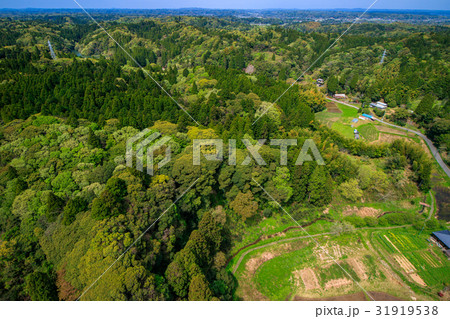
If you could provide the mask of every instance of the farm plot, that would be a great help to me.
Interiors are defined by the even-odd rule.
[[[369,123],[370,124],[365,124],[358,127],[358,130],[360,133],[364,138],[365,139],[370,142],[378,140],[379,136],[379,132],[378,131],[374,125]]]
[[[387,255],[391,257],[391,262],[396,265],[398,270],[402,270],[411,281],[421,286],[435,287],[437,288],[446,283],[450,283],[450,262],[439,252],[432,251],[433,247],[430,247],[424,236],[416,236],[413,234],[400,231],[390,231],[388,232],[382,232],[377,235],[378,244],[388,253]]]
[[[420,237],[414,236],[410,234],[403,233],[390,231],[391,232],[384,232],[379,234],[378,238],[380,242],[386,250],[391,253],[420,250],[428,248],[428,244],[424,238]]]
[[[306,291],[310,290],[319,289],[320,285],[315,273],[311,268],[304,268],[303,270],[297,271],[294,272],[294,276],[299,279],[301,279],[304,285]],[[301,286],[301,283],[298,281],[294,283],[299,287]],[[296,276],[298,275],[299,277]]]
[[[257,289],[271,300],[285,300],[297,287],[295,284],[297,280],[298,285],[300,282],[293,277],[293,273],[296,269],[300,269],[308,263],[314,263],[315,259],[316,259],[312,253],[312,243],[306,247],[300,250],[296,250],[274,258],[266,262],[258,268],[253,279],[256,283]]]
[[[327,111],[331,113],[342,113],[342,112],[334,102],[327,102],[326,105]]]
[[[354,282],[373,280],[386,279],[384,275],[379,276],[375,266],[371,265],[368,258],[359,249],[355,249],[356,242],[344,238],[340,243],[328,239],[324,247],[325,251],[311,242],[307,247],[274,257],[260,265],[256,271],[253,279],[258,290],[265,296],[272,300],[284,300],[293,295],[322,296],[334,291],[338,294],[354,291],[357,287]]]

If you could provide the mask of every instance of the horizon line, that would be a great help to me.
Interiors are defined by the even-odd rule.
[[[261,11],[266,10],[275,10],[286,11],[290,10],[309,11],[322,11],[327,10],[332,11],[336,11],[343,10],[341,11],[358,10],[365,10],[362,8],[216,8],[194,7],[167,8],[114,8],[116,7],[108,8],[99,7],[97,8],[87,8],[93,10],[184,10],[188,9],[207,10],[220,10],[224,11],[231,10]],[[371,12],[378,11],[449,11],[450,13],[450,9],[419,9],[385,8],[378,8],[370,10]],[[81,11],[81,9],[77,8],[59,7],[61,8],[41,8],[37,7],[17,8],[8,8],[0,8],[0,10],[72,10]]]

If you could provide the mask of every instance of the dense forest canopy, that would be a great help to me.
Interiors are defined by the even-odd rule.
[[[36,19],[6,18],[0,19],[0,220],[0,300],[75,300],[150,225],[156,223],[116,265],[81,298],[88,300],[233,300],[237,282],[227,266],[233,243],[242,239],[237,231],[283,213],[261,190],[259,183],[300,222],[335,218],[324,214],[324,208],[333,203],[352,203],[358,201],[389,201],[420,196],[431,188],[432,159],[421,146],[401,140],[377,144],[347,138],[317,121],[314,115],[326,108],[324,93],[347,93],[362,105],[383,99],[392,111],[390,118],[399,124],[409,122],[424,130],[436,144],[444,147],[449,144],[450,126],[449,28],[445,26],[398,23],[383,24],[361,23],[316,62],[302,79],[273,104],[326,48],[330,46],[348,24],[309,22],[292,22],[287,25],[253,25],[252,20],[187,16],[105,18],[102,23],[118,43],[199,122],[199,127],[97,25],[76,15],[38,15]],[[295,138],[300,146],[309,138],[315,142],[326,164],[322,166],[310,161],[300,166],[294,165],[300,149],[290,147],[288,166],[279,165],[279,148],[265,144],[260,151],[269,165],[227,166],[227,162],[205,161],[199,166],[192,165],[192,139],[199,138],[251,139]],[[145,128],[171,137],[172,160],[152,177],[125,165],[126,140]],[[432,229],[440,225],[436,219],[425,223],[422,215],[394,213],[380,218],[348,218],[356,227],[409,224]],[[159,220],[160,215],[197,179],[197,183]],[[247,155],[245,145],[238,141],[237,157],[240,163]],[[47,44],[49,39],[58,58],[52,60]],[[316,78],[324,78],[327,88],[315,85]],[[384,50],[388,52],[384,64],[379,63]],[[251,125],[264,112],[263,118]]]

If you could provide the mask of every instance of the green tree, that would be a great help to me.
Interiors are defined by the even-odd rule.
[[[322,206],[326,205],[330,203],[332,198],[333,182],[329,174],[323,166],[318,165],[314,170],[311,176],[309,183],[308,189],[309,195],[309,199],[310,203],[316,206]]]
[[[403,126],[405,126],[407,121],[409,117],[409,113],[406,109],[400,108],[395,111],[395,112],[392,116],[393,119],[396,124]]]
[[[101,143],[99,138],[94,132],[92,129],[93,128],[89,128],[88,140],[88,144],[93,148],[101,148]]]
[[[333,94],[337,92],[339,88],[339,82],[337,78],[333,75],[328,79],[327,84],[327,88],[330,93]]]
[[[63,218],[62,222],[64,225],[68,225],[72,223],[75,219],[77,214],[87,209],[87,204],[85,200],[83,198],[79,197],[75,197],[74,199],[69,199],[69,200],[64,208],[63,213]]]
[[[26,281],[26,288],[32,301],[53,301],[58,300],[57,287],[56,287],[54,279],[46,273],[40,272],[35,272],[27,276]]]
[[[350,180],[339,185],[339,190],[342,196],[351,201],[354,202],[358,200],[362,197],[363,193],[363,191],[359,188],[358,181],[355,179],[350,179]]]
[[[254,216],[258,209],[258,203],[254,201],[254,199],[253,194],[249,191],[245,193],[239,192],[234,200],[230,203],[230,207],[245,221],[245,220]]]
[[[188,297],[190,301],[207,301],[211,299],[213,295],[210,289],[207,281],[204,275],[200,274],[195,276],[194,276],[191,281],[189,287],[189,292]]]
[[[99,220],[111,217],[117,216],[122,213],[124,213],[125,208],[123,203],[113,194],[110,191],[106,190],[101,193],[100,197],[93,200],[92,204],[91,213],[91,217],[94,219]]]
[[[433,107],[435,99],[433,95],[431,94],[426,94],[419,104],[415,110],[415,115],[418,117],[419,121],[424,121],[422,122],[428,123],[432,121],[434,119],[432,118],[433,112]]]
[[[193,94],[197,94],[198,92],[198,88],[196,83],[194,80],[193,85],[191,89],[191,93]]]

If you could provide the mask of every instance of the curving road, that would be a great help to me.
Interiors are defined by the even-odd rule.
[[[416,134],[424,140],[428,146],[433,156],[439,165],[443,170],[448,177],[450,178],[450,171],[449,167],[445,164],[440,155],[437,149],[433,144],[431,140],[429,139],[423,134],[417,131],[400,126],[394,124],[388,123],[382,120],[375,118],[373,118],[374,120],[389,126],[409,132]],[[340,101],[330,98],[326,97],[326,99],[339,103],[343,104],[350,107],[357,109],[359,109],[359,107]]]

